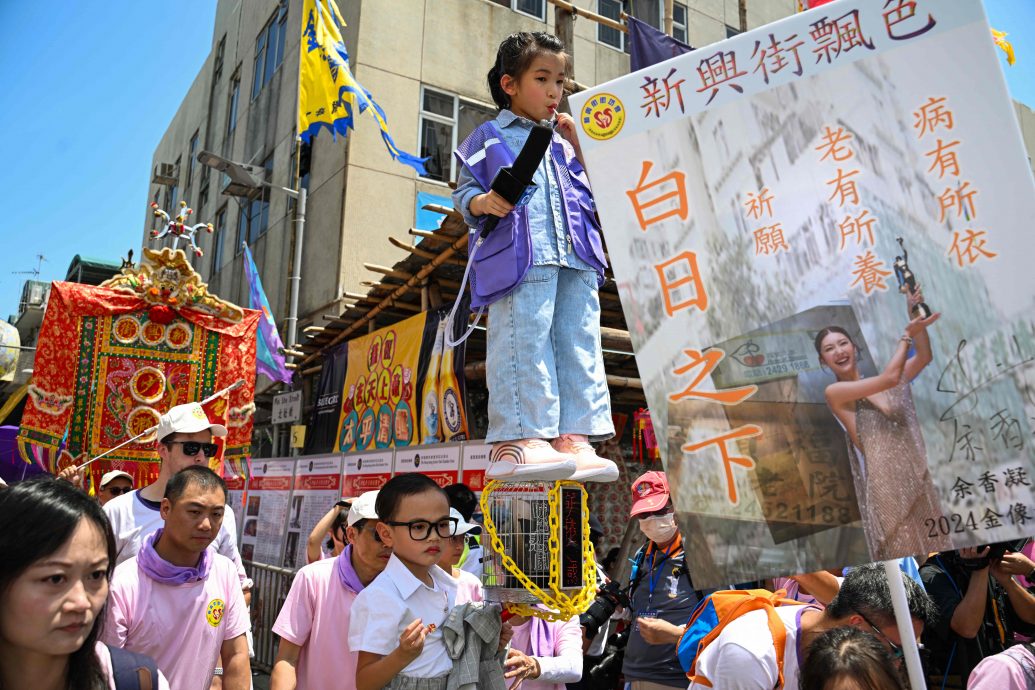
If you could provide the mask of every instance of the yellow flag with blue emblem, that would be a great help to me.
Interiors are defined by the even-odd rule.
[[[304,0],[300,57],[298,133],[306,143],[323,128],[330,130],[333,136],[339,133],[346,137],[349,128],[355,128],[355,118],[369,109],[380,128],[382,138],[392,158],[412,167],[421,175],[426,175],[424,163],[428,158],[419,158],[398,148],[389,133],[386,115],[367,90],[357,82],[350,69],[348,55],[339,27],[345,25],[334,0]]]

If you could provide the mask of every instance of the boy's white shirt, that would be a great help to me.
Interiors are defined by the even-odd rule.
[[[357,597],[350,613],[349,648],[355,651],[364,651],[386,656],[398,647],[400,634],[413,620],[420,618],[425,626],[435,624],[435,630],[427,634],[421,655],[402,670],[403,675],[420,678],[430,678],[448,674],[453,665],[443,641],[442,627],[456,600],[456,581],[441,568],[433,567],[429,571],[434,587],[429,587],[416,578],[394,553],[386,567]]]

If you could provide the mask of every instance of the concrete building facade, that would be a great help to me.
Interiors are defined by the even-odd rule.
[[[502,38],[517,30],[554,31],[555,8],[545,0],[344,0],[338,3],[348,27],[342,29],[354,74],[386,111],[393,137],[402,150],[432,156],[427,179],[389,158],[374,119],[363,115],[345,141],[322,132],[302,158],[302,180],[309,192],[299,307],[300,328],[320,314],[337,311],[343,291],[360,291],[360,281],[370,277],[362,263],[392,264],[400,255],[384,239],[391,234],[401,238],[414,223],[419,194],[448,199],[455,174],[449,153],[477,124],[495,113],[484,78]],[[216,233],[199,235],[198,244],[206,254],[193,262],[214,293],[241,304],[248,301],[239,248],[243,239],[249,241],[277,322],[287,318],[294,205],[285,194],[274,190],[253,201],[223,195],[224,177],[196,162],[197,151],[208,150],[232,160],[266,166],[270,183],[292,188],[298,163],[295,138],[302,1],[218,0],[210,54],[153,154],[150,199],[171,212],[181,198],[195,209],[194,222],[213,222]],[[579,84],[594,85],[629,72],[624,34],[579,17],[574,23],[574,77]],[[696,46],[715,42],[741,29],[739,0],[695,0],[675,3],[675,34]],[[587,9],[618,19],[623,6],[655,26],[662,26],[663,0],[594,0]],[[795,0],[744,0],[748,27],[759,26],[792,12]],[[148,212],[143,246],[158,246],[147,234],[156,221]]]

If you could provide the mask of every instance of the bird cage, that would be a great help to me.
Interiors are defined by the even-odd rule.
[[[485,601],[503,603],[513,613],[555,620],[566,620],[584,611],[596,594],[595,564],[589,538],[587,495],[584,487],[578,482],[493,482],[488,484],[482,494],[481,503],[487,539],[483,539],[483,583]]]

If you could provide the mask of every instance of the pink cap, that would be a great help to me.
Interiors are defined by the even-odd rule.
[[[644,474],[633,482],[632,487],[633,502],[629,517],[634,517],[640,514],[654,512],[664,507],[670,499],[670,492],[666,476],[663,472],[653,471]]]

